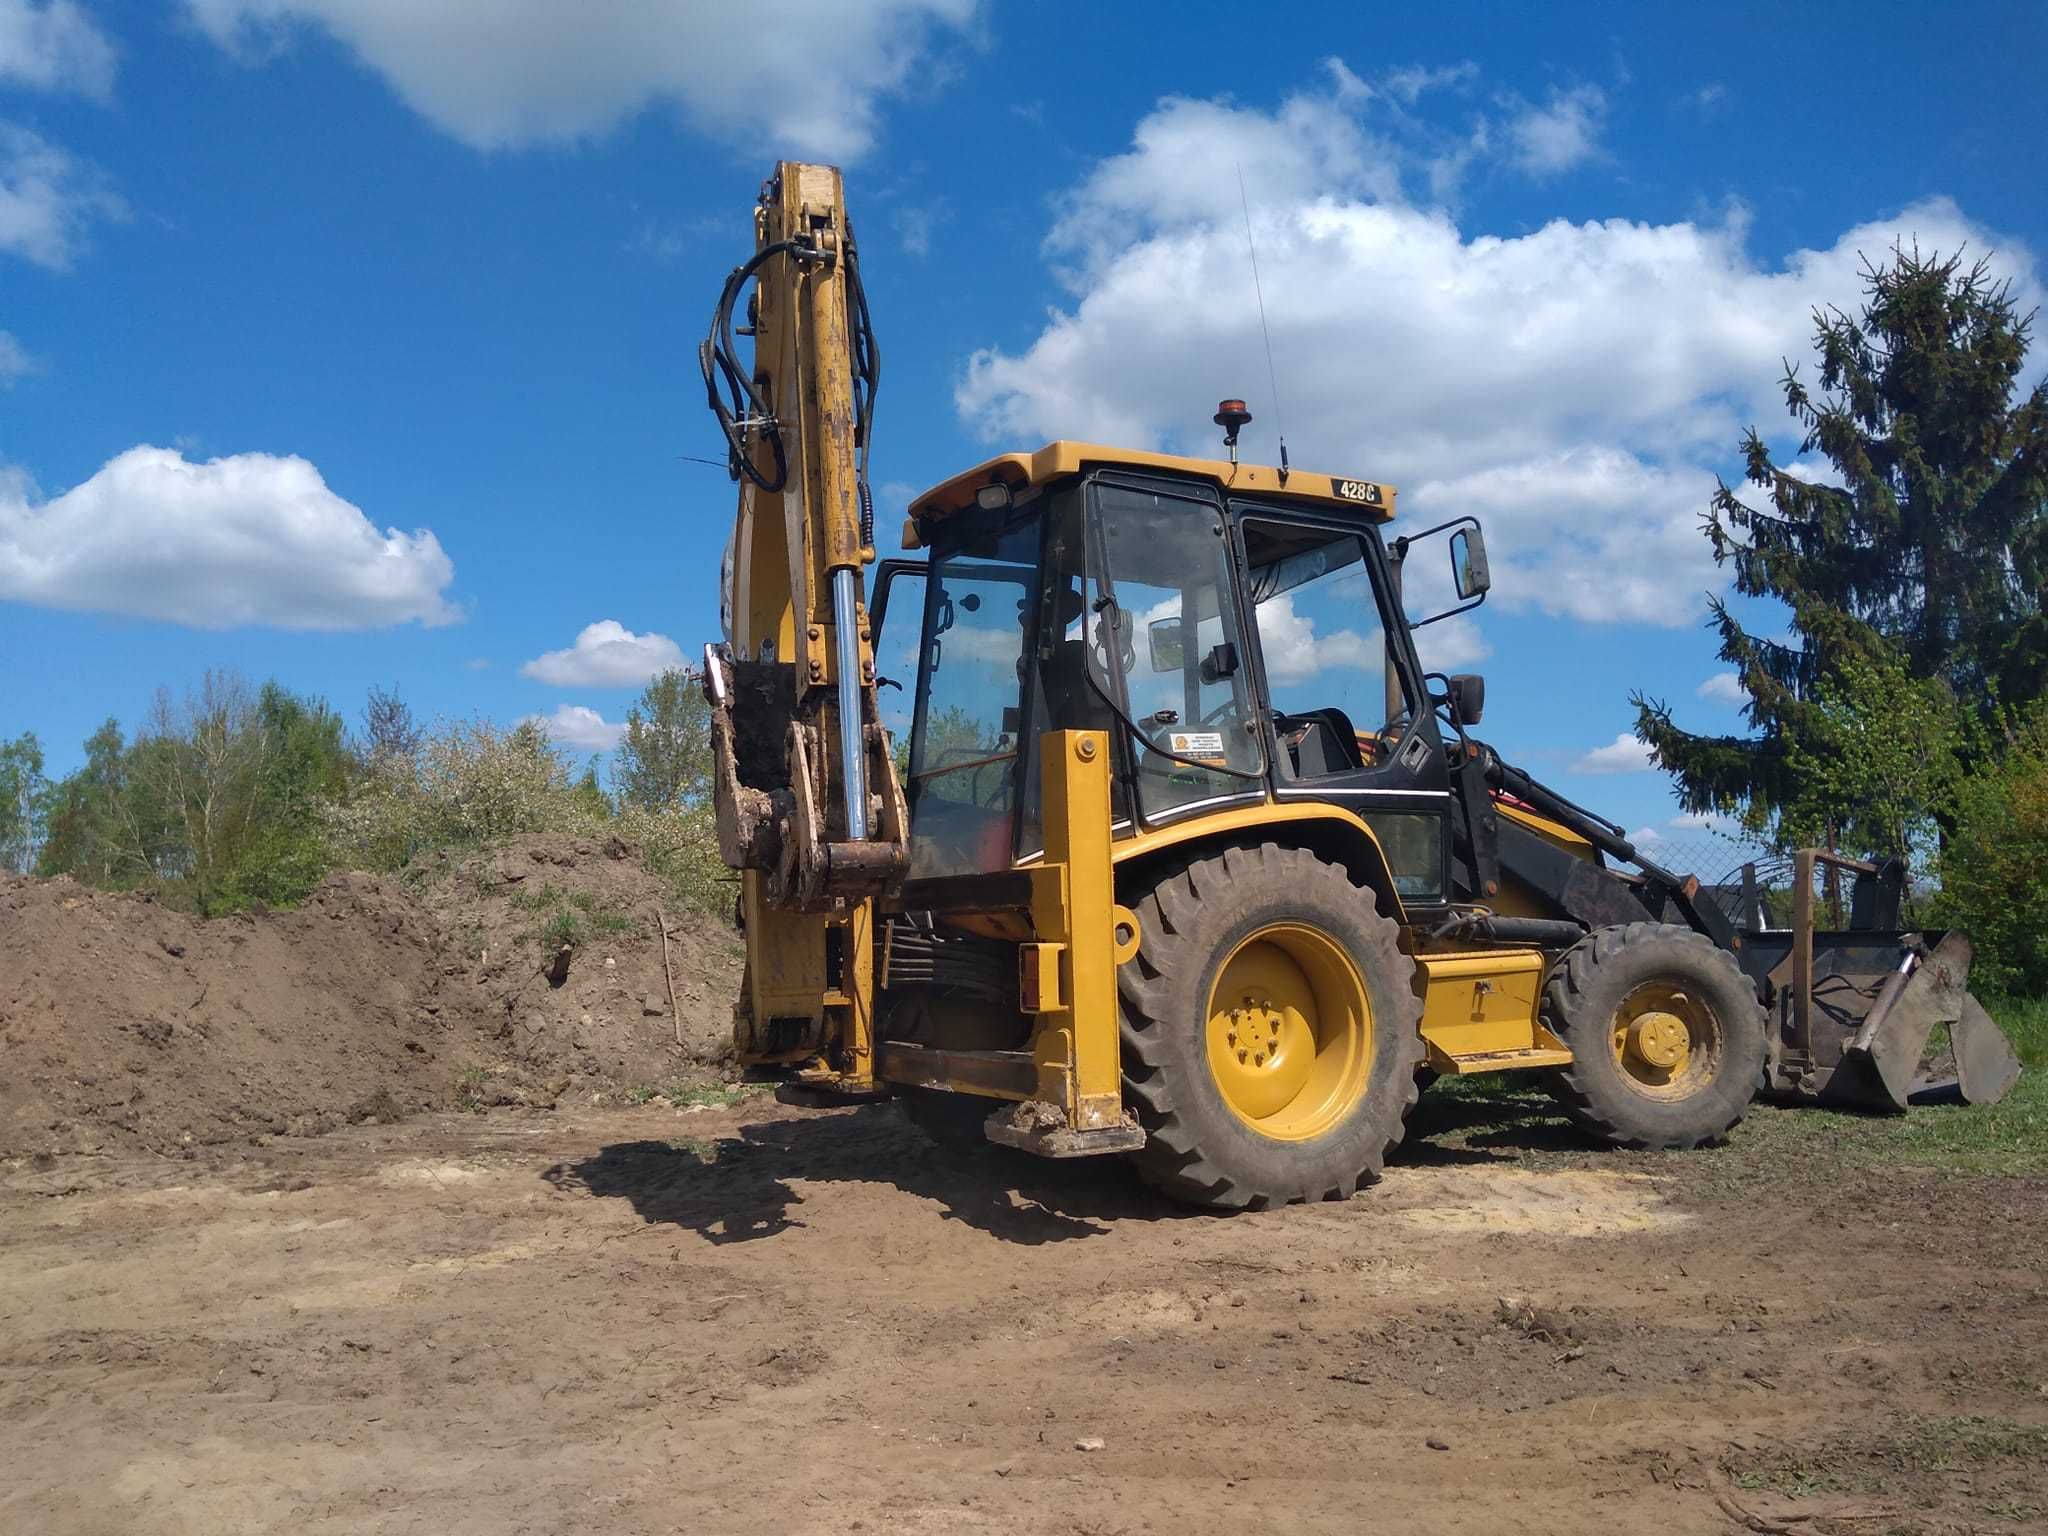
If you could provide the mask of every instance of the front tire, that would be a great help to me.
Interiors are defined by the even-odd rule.
[[[1700,933],[1674,925],[1647,922],[1596,929],[1569,950],[1552,966],[1543,1003],[1544,1022],[1575,1054],[1571,1064],[1557,1070],[1552,1090],[1572,1120],[1586,1132],[1610,1144],[1639,1149],[1685,1149],[1720,1140],[1743,1116],[1761,1081],[1766,1045],[1766,1021],[1752,985],[1731,956]]]
[[[1417,1096],[1416,1070],[1423,1057],[1414,962],[1399,949],[1399,929],[1341,869],[1302,849],[1261,845],[1227,850],[1169,872],[1133,905],[1141,926],[1138,954],[1119,969],[1126,1097],[1148,1132],[1147,1146],[1133,1157],[1142,1178],[1176,1201],[1209,1208],[1253,1209],[1311,1199],[1342,1199],[1376,1179]]]

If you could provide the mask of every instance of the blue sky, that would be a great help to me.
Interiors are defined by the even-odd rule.
[[[61,771],[99,719],[139,720],[156,685],[182,688],[219,664],[324,695],[353,715],[371,684],[396,685],[423,715],[549,716],[579,750],[604,741],[647,670],[717,631],[716,567],[735,501],[702,400],[693,353],[723,273],[749,251],[753,191],[781,153],[843,162],[886,363],[873,463],[883,509],[989,453],[1058,436],[1206,448],[1218,396],[1251,401],[1250,451],[1270,456],[1274,418],[1245,258],[1237,169],[1249,190],[1294,462],[1398,483],[1414,519],[1479,512],[1495,552],[1496,592],[1474,627],[1437,629],[1437,658],[1489,674],[1488,734],[1511,756],[1617,820],[1683,839],[1665,783],[1618,743],[1639,686],[1703,729],[1736,725],[1701,619],[1716,574],[1694,525],[1749,422],[1790,448],[1773,386],[1780,356],[1802,357],[1814,302],[1854,303],[1856,258],[1901,234],[1983,250],[2032,297],[2048,224],[2033,153],[2048,140],[2048,11],[2033,5],[1721,7],[1022,6],[964,0],[564,6],[550,0],[0,0],[0,737],[33,728]]]

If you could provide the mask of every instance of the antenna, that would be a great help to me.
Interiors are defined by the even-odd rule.
[[[1263,296],[1241,162],[1237,162],[1236,168],[1258,308],[1268,367],[1280,453],[1279,479],[1283,486],[1290,472],[1284,434],[1284,423],[1271,341],[1263,301]]]

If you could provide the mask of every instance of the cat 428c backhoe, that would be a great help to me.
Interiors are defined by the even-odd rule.
[[[1960,936],[1898,932],[1899,871],[1858,869],[1851,930],[1817,933],[1809,900],[1790,931],[1738,923],[1695,880],[1657,866],[1610,824],[1533,781],[1470,735],[1482,712],[1481,679],[1424,672],[1407,619],[1401,573],[1432,540],[1449,551],[1451,613],[1481,602],[1490,580],[1475,519],[1390,538],[1397,492],[1383,482],[1239,461],[1240,401],[1220,407],[1227,457],[1200,460],[1065,441],[983,462],[911,502],[902,542],[925,557],[880,564],[870,607],[863,575],[875,557],[866,468],[879,366],[838,171],[785,162],[762,190],[755,255],[725,283],[700,361],[741,492],[727,579],[728,640],[706,649],[720,849],[738,871],[749,965],[735,1033],[742,1059],[839,1095],[896,1094],[935,1136],[985,1138],[1052,1157],[1121,1153],[1172,1198],[1227,1209],[1349,1195],[1376,1175],[1428,1076],[1542,1068],[1571,1117],[1596,1137],[1627,1146],[1687,1147],[1722,1137],[1760,1090],[1903,1108],[1934,1025],[1948,1025],[1960,1095],[1997,1098],[2018,1070],[2008,1045],[1964,990],[1969,948]],[[896,686],[909,711],[907,754],[898,757],[879,700]],[[884,620],[908,661],[899,679],[875,672]]]

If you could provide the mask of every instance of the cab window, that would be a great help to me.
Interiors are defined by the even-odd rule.
[[[1301,781],[1376,768],[1389,760],[1409,724],[1410,711],[1398,670],[1390,664],[1383,616],[1365,540],[1356,532],[1248,518],[1243,525],[1249,601],[1259,644],[1283,777]]]

